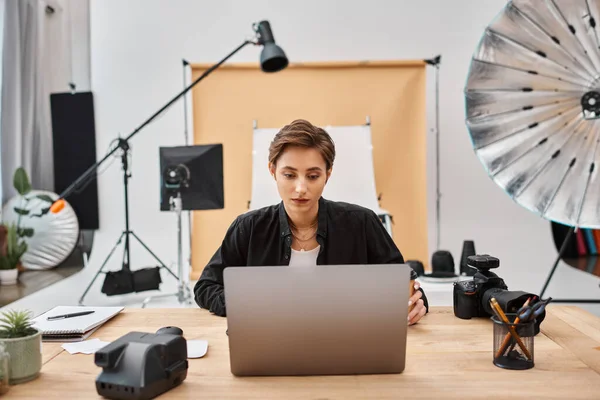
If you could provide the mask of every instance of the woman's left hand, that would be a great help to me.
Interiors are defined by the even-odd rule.
[[[426,309],[424,303],[422,299],[422,293],[419,289],[421,285],[416,280],[414,286],[415,290],[412,296],[409,300],[409,308],[412,304],[416,304],[409,313],[408,316],[408,324],[412,325],[418,322],[426,313]]]

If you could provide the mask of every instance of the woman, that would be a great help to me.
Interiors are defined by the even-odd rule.
[[[325,200],[321,195],[331,174],[335,156],[335,147],[329,135],[322,129],[314,126],[306,120],[296,120],[280,130],[270,145],[269,154],[269,170],[276,183],[282,202],[276,205],[248,212],[237,217],[229,228],[221,245],[205,268],[194,289],[196,304],[220,316],[226,316],[224,293],[223,270],[228,266],[266,266],[285,265],[296,266],[405,263],[403,257],[374,211],[356,205]],[[408,323],[412,325],[421,319],[426,313],[428,308],[427,301],[419,284],[415,283],[415,291],[408,304],[416,304],[408,315]],[[417,276],[413,273],[411,280]]]

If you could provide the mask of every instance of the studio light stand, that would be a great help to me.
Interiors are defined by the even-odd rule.
[[[164,268],[167,272],[177,279],[178,278],[156,255],[130,228],[129,219],[129,207],[128,182],[131,177],[128,160],[130,151],[130,147],[127,139],[118,139],[118,144],[112,154],[118,149],[122,150],[121,159],[123,174],[124,197],[125,205],[125,229],[120,236],[89,284],[83,293],[79,300],[79,304],[83,306],[83,301],[95,281],[102,272],[118,246],[125,239],[122,269],[126,271],[130,271],[131,267],[130,246],[131,242],[130,236],[136,239],[141,245],[158,263],[160,268]]]
[[[192,304],[192,295],[188,283],[183,279],[184,275],[182,241],[182,207],[181,186],[188,186],[187,179],[189,179],[189,169],[187,172],[187,177],[181,180],[177,179],[173,185],[173,189],[170,190],[169,203],[171,211],[175,211],[177,218],[177,252],[178,256],[177,261],[177,269],[178,285],[177,292],[168,294],[164,294],[147,297],[142,304],[142,308],[145,308],[148,303],[153,299],[175,296],[180,304]]]
[[[178,289],[176,293],[152,296],[145,299],[142,305],[142,309],[153,299],[175,296],[181,304],[186,303],[191,305],[192,295],[187,280],[183,276],[189,276],[189,272],[183,258],[182,221],[182,211],[224,209],[223,148],[223,144],[205,144],[201,145],[166,147],[160,147],[159,151],[161,178],[160,193],[161,203],[160,207],[161,211],[175,211],[177,217],[178,281]]]
[[[466,122],[473,149],[491,179],[516,203],[548,221],[570,228],[563,242],[539,297],[543,298],[559,263],[565,255],[576,257],[594,256],[585,241],[570,249],[568,244],[580,230],[595,229],[600,225],[598,210],[600,194],[597,190],[598,144],[598,124],[600,120],[600,90],[595,62],[600,55],[597,35],[594,41],[582,40],[580,35],[597,34],[597,25],[587,2],[566,1],[556,2],[509,2],[485,29],[472,57],[464,89]],[[562,299],[552,296],[554,303],[600,303],[600,299]],[[555,237],[554,243],[558,248],[559,240]],[[569,52],[566,58],[560,51]],[[535,21],[543,21],[543,28]],[[523,29],[514,29],[513,23]],[[595,275],[588,268],[585,272]]]
[[[440,140],[439,117],[439,70],[441,62],[441,54],[431,59],[424,60],[426,64],[433,66],[435,69],[435,122],[436,154],[436,250],[440,250],[440,233],[441,229],[440,225],[441,211],[440,170]]]
[[[183,96],[184,108],[184,137],[186,146],[190,145],[188,123],[188,114],[187,95]],[[192,215],[191,211],[187,211],[188,238],[189,244],[189,256],[187,261],[189,266],[191,266],[191,260],[192,238]],[[186,59],[182,59],[183,77],[183,88],[187,87],[187,71],[190,64]]]
[[[582,113],[584,120],[596,120],[600,118],[600,93],[596,91],[589,91],[583,95],[580,102],[582,109]],[[542,298],[552,278],[559,263],[562,259],[570,242],[575,236],[580,227],[576,225],[571,226],[562,243],[557,256],[550,272],[543,286],[540,296]],[[553,299],[557,303],[577,303],[600,304],[600,299]],[[578,215],[581,215],[583,204],[591,179],[596,164],[592,163],[589,168],[586,186],[579,206]]]
[[[181,279],[170,270],[139,238],[130,228],[128,208],[128,181],[131,176],[129,171],[128,158],[130,150],[129,141],[139,132],[165,111],[197,84],[244,47],[250,44],[263,46],[260,58],[261,69],[265,72],[277,72],[287,67],[288,60],[284,52],[276,43],[268,21],[261,21],[253,25],[254,37],[246,40],[221,60],[208,69],[189,85],[185,88],[126,137],[118,139],[118,145],[113,148],[100,160],[90,167],[66,189],[59,195],[58,199],[47,208],[42,211],[42,215],[49,212],[58,213],[64,206],[64,202],[67,197],[82,188],[94,178],[96,170],[119,150],[123,151],[121,156],[123,171],[123,179],[125,199],[125,229],[79,300],[80,304],[96,279],[120,243],[125,239],[125,247],[123,260],[122,271],[129,272],[131,267],[130,248],[130,236],[134,237],[155,259],[159,263],[159,267],[165,269],[174,277],[179,280]]]
[[[570,242],[575,236],[580,227],[571,226],[564,239],[562,243],[557,256],[555,260],[547,278],[544,284],[540,294],[540,298],[544,298],[543,297],[555,272],[567,249]],[[600,304],[600,299],[571,299],[565,298],[563,299],[553,299],[554,302],[559,303],[567,303],[590,304]]]
[[[582,108],[582,115],[584,120],[596,120],[600,118],[600,93],[596,91],[589,91],[581,97],[580,104]],[[540,293],[540,298],[543,298],[544,295],[559,263],[562,259],[566,251],[571,240],[573,239],[580,228],[578,225],[570,227],[560,247],[558,254]],[[592,163],[588,170],[588,176],[586,180],[586,184],[582,198],[579,203],[578,216],[577,221],[579,222],[585,198],[595,167],[595,163]],[[600,299],[553,299],[553,302],[560,303],[600,304]]]

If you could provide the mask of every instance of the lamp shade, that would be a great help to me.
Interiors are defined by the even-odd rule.
[[[261,69],[265,72],[277,72],[287,67],[289,62],[287,57],[284,52],[276,43],[269,21],[263,20],[256,24],[255,27],[258,37],[258,43],[264,46],[260,58]]]
[[[279,46],[274,43],[267,43],[264,47],[261,53],[260,58],[261,69],[265,72],[277,72],[287,67],[289,62],[283,50]]]

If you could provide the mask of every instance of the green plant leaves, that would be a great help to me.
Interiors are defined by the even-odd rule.
[[[36,330],[32,328],[31,315],[32,315],[30,311],[20,311],[10,310],[3,313],[0,319],[0,338],[13,338],[26,337],[36,333]]]
[[[13,207],[14,211],[18,214],[24,216],[28,215],[30,211],[28,210],[16,207]]]
[[[25,170],[21,166],[14,172],[13,183],[14,187],[20,195],[24,196],[29,193],[32,189],[28,176]]]
[[[14,223],[6,226],[7,231],[6,240],[6,255],[0,255],[0,269],[12,269],[16,268],[21,259],[21,258],[28,248],[27,244],[24,240],[20,240],[20,236],[19,234],[21,230],[26,231],[31,228],[18,228]],[[28,234],[32,232],[22,232]]]
[[[53,203],[55,201],[49,196],[44,194],[40,194],[35,196],[36,197],[41,200],[45,201],[49,203]]]
[[[34,233],[34,229],[32,228],[19,228],[18,232],[18,236],[21,237],[33,237]]]
[[[15,247],[15,256],[17,260],[20,260],[21,256],[27,251],[28,246],[26,242],[24,241],[20,241]]]
[[[8,257],[6,256],[0,256],[0,270],[7,270],[15,268],[12,266],[10,261]]]

